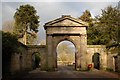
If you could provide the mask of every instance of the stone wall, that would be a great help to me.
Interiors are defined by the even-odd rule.
[[[26,56],[27,50],[26,46],[20,46],[19,48],[19,52],[13,53],[11,56],[11,62],[10,60],[11,64],[11,68],[10,66],[11,74],[12,74],[21,72],[26,70],[26,61],[25,63],[26,59],[27,54]]]
[[[93,64],[92,57],[95,53],[99,53],[100,55],[100,69],[101,69],[105,70],[107,67],[107,60],[106,47],[105,45],[87,45],[87,59],[86,57],[87,61],[87,64]]]
[[[120,71],[120,56],[118,54],[118,49],[113,47],[111,47],[111,48],[107,50],[107,55],[108,53],[107,58],[108,56],[107,62],[108,68],[106,69],[114,71]]]
[[[27,64],[26,62],[27,68],[32,70],[32,55],[35,53],[39,53],[41,57],[40,56],[41,60],[41,69],[45,68],[46,64],[46,49],[45,45],[29,45],[26,47],[28,47],[26,56],[27,55],[26,57],[27,59]]]
[[[14,74],[14,73],[23,72],[28,70],[29,71],[29,70],[33,70],[33,68],[32,68],[32,62],[31,61],[32,61],[32,54],[34,54],[36,52],[40,53],[41,56],[41,70],[46,70],[48,66],[47,64],[48,62],[47,62],[47,59],[49,59],[47,54],[46,54],[47,53],[46,46],[45,45],[29,45],[29,46],[27,46],[27,48],[26,47],[23,47],[21,48],[22,50],[21,50],[20,52],[16,52],[16,53],[12,54],[12,58],[11,58],[11,68],[10,68],[12,74]],[[119,67],[120,66],[120,63],[119,63],[120,62],[120,56],[117,55],[117,54],[114,53],[112,55],[111,52],[108,51],[107,53],[106,46],[105,45],[87,45],[87,52],[86,53],[84,53],[85,58],[83,60],[85,60],[86,62],[85,62],[87,65],[83,65],[80,63],[82,66],[87,66],[88,64],[93,64],[93,62],[92,62],[92,57],[95,53],[99,53],[100,54],[100,68],[101,70],[106,70],[107,69],[115,71],[116,70],[115,68],[116,66],[115,66],[116,64],[115,64],[115,57],[117,57],[117,63],[118,63],[117,65],[118,65],[118,69],[117,70],[120,71],[120,67]],[[60,40],[64,39],[64,37],[61,37],[59,36],[59,38],[57,37],[58,40],[57,40],[57,42],[54,42],[54,44],[53,45],[56,47],[57,45],[60,42]],[[72,40],[74,42],[75,45],[80,44],[80,43],[75,43],[75,42],[78,42],[78,41],[76,41],[74,42],[74,40],[77,40],[77,39],[79,40],[79,38],[77,38],[77,35],[75,39],[75,36],[71,36],[71,39],[73,39],[72,37],[74,37],[74,40]],[[54,60],[55,60],[55,63],[54,62],[51,62],[51,60],[48,60],[48,61],[50,61],[49,64],[53,63],[54,64],[54,68],[56,65],[57,61],[56,61],[56,57],[54,57],[55,59]],[[76,56],[78,56],[75,52]],[[80,59],[80,62],[82,59]],[[68,39],[69,40],[69,38]],[[77,52],[77,50],[76,51]],[[23,51],[21,52],[21,51]],[[79,37],[79,36],[78,36]],[[78,46],[77,46],[78,47]],[[80,46],[79,46],[80,47]],[[77,48],[78,49],[78,48]],[[54,50],[54,49],[53,49]],[[79,52],[79,51],[78,51]],[[56,54],[56,53],[55,53]],[[85,59],[86,59],[86,60]]]
[[[20,50],[21,49],[23,49],[19,52],[15,52],[17,53],[12,54],[11,62],[11,66],[10,71],[11,69],[11,74],[20,73],[21,72],[28,71],[33,69],[32,66],[32,55],[35,53],[40,53],[41,57],[41,69],[44,69],[46,65],[46,49],[44,45],[29,45],[26,47],[21,46]]]

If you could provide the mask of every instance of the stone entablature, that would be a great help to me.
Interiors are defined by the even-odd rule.
[[[76,26],[68,27],[70,28],[63,26],[65,27],[56,27],[52,28],[54,27],[49,27],[47,30],[46,34],[86,34],[86,27],[74,27]]]

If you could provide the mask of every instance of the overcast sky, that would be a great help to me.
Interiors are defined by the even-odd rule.
[[[110,5],[115,6],[117,5],[119,0],[115,0],[118,2],[9,2],[9,0],[5,1],[7,2],[2,2],[2,5],[0,2],[0,9],[2,6],[2,13],[0,12],[0,18],[1,16],[2,14],[2,19],[1,21],[1,17],[0,20],[2,23],[3,24],[7,21],[11,21],[13,20],[13,16],[17,8],[19,8],[20,5],[30,4],[30,5],[34,6],[37,11],[37,15],[40,16],[40,25],[38,35],[38,41],[36,42],[40,43],[40,41],[45,39],[45,31],[43,27],[44,23],[49,22],[47,21],[53,20],[57,18],[61,17],[61,15],[71,15],[71,16],[76,18],[82,15],[82,14],[86,9],[90,11],[93,17],[100,14],[101,13],[101,9],[103,9],[108,6]],[[3,28],[1,27],[0,27],[1,30]],[[48,1],[52,1],[54,0],[50,0]],[[48,0],[44,0],[46,1]],[[1,22],[0,24],[1,26]]]

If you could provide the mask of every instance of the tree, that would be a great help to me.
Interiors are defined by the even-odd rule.
[[[93,45],[98,44],[100,43],[98,36],[99,38],[100,34],[96,27],[95,28],[96,23],[95,25],[95,18],[94,20],[91,16],[91,14],[89,10],[84,10],[86,11],[82,13],[84,14],[80,16],[79,19],[81,19],[81,20],[86,22],[90,25],[87,27],[87,43],[90,45],[92,45],[95,44]]]
[[[36,33],[32,34],[32,37],[31,34],[27,34],[27,44],[33,44],[36,39],[37,41],[37,36]]]
[[[108,46],[109,46],[113,45],[118,44],[118,40],[119,36],[118,33],[120,29],[120,9],[119,11],[118,7],[116,7],[108,6],[108,7],[102,10],[102,12],[101,16],[98,16],[97,19],[98,22],[97,23],[98,25],[97,26],[100,31],[102,34],[101,36],[104,36],[100,39],[104,39],[106,42],[104,43]]]
[[[103,46],[106,42],[106,38],[105,40],[104,35],[103,37],[101,32],[95,24],[92,25],[94,26],[89,26],[87,30],[87,43],[90,45],[102,45],[103,43]]]
[[[27,34],[30,34],[32,36],[36,33],[38,32],[39,20],[38,21],[39,17],[39,16],[36,15],[37,12],[34,7],[29,5],[28,3],[27,5],[23,5],[18,8],[14,15],[15,22],[14,29],[14,33],[18,35],[19,39],[20,38],[24,37],[24,43],[26,46],[27,43],[27,39],[26,41],[27,37]]]
[[[19,43],[16,35],[12,34],[9,32],[4,32],[0,31],[1,34],[2,32],[2,64],[3,70],[3,74],[9,74],[10,70],[10,67],[11,55],[18,51],[18,47],[21,45]]]
[[[102,45],[100,44],[106,45],[110,47],[111,46],[118,45],[119,41],[118,37],[119,39],[120,26],[119,28],[120,24],[120,9],[119,11],[118,7],[114,7],[108,6],[108,7],[102,10],[102,12],[101,16],[98,16],[94,19],[89,18],[91,17],[89,11],[85,11],[84,14],[79,18],[82,19],[82,20],[87,22],[89,23],[89,27],[87,29],[87,40],[88,44],[95,45]]]
[[[86,11],[82,13],[84,14],[78,18],[81,19],[83,21],[88,22],[92,22],[91,14],[89,10],[84,10]]]

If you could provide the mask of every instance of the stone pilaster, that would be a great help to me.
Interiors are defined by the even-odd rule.
[[[80,34],[78,40],[75,40],[76,44],[75,47],[76,45],[75,58],[75,68],[76,70],[80,70],[81,66],[81,60],[80,55],[81,57],[80,48],[81,47],[80,44],[81,44],[80,41]]]
[[[48,71],[51,70],[49,71],[54,70],[54,61],[53,48],[53,43],[52,36],[53,35],[49,34],[47,36],[47,69]]]
[[[81,55],[80,54],[81,62],[81,70],[86,70],[87,68],[86,53],[87,51],[87,36],[88,35],[84,34],[82,36],[81,34],[81,38],[80,42],[81,40],[80,47],[80,53]]]
[[[75,68],[76,70],[80,70],[81,66],[81,63],[80,52],[77,48],[75,54],[76,54],[75,57]]]
[[[57,69],[57,51],[56,53],[57,44],[56,46],[57,42],[54,36],[53,38],[54,42],[53,43],[53,53],[54,59],[53,57],[54,61],[53,64],[54,62],[54,67],[56,71]]]

